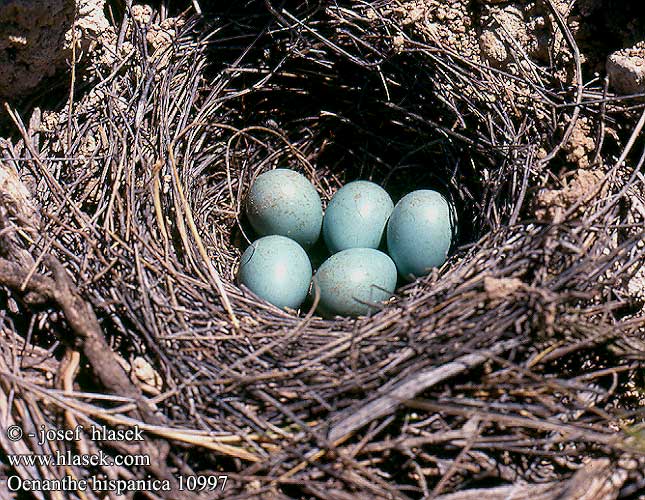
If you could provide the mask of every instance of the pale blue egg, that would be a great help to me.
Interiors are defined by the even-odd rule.
[[[453,237],[454,226],[456,222],[454,209],[444,196],[434,190],[419,190],[410,193],[403,197],[395,206],[387,225],[387,240],[388,252],[394,261],[401,276],[407,279],[411,279],[428,274],[432,268],[439,267],[446,261]]]
[[[315,243],[320,234],[323,215],[321,200],[316,190],[309,180],[300,173],[287,169],[275,169],[258,176],[251,187],[246,204],[246,211],[249,221],[256,232],[260,235],[280,235],[288,237],[296,241],[304,247],[308,248]]]
[[[394,205],[389,195],[382,187],[369,181],[359,180],[347,184],[337,191],[327,207],[323,221],[323,236],[328,249],[333,253],[350,248],[378,248],[382,240],[388,218]]]
[[[379,309],[378,305],[391,297],[395,289],[397,280],[397,272],[394,262],[385,254],[375,249],[369,248],[353,248],[338,252],[327,259],[320,267],[314,277],[313,294],[319,291],[319,302],[317,310],[322,316],[329,317],[336,315],[345,316],[353,316],[366,315],[374,312]]]
[[[280,308],[288,307],[296,310],[305,299],[309,289],[312,276],[312,269],[308,256],[302,247],[296,242],[283,236],[273,235],[260,238],[247,248],[242,256],[238,276],[238,280],[258,296]]]

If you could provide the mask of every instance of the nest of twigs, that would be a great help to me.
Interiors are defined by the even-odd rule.
[[[0,415],[2,426],[19,425],[25,430],[98,426],[143,429],[145,442],[101,442],[84,433],[81,440],[41,443],[29,437],[13,442],[1,434],[0,475],[37,479],[100,476],[124,481],[150,478],[168,481],[173,491],[129,492],[127,498],[575,498],[635,498],[643,481],[641,424],[644,352],[641,303],[629,286],[643,264],[642,105],[637,98],[616,98],[601,82],[585,82],[576,41],[555,8],[553,30],[568,57],[553,57],[552,66],[539,68],[518,48],[515,59],[531,69],[515,75],[469,60],[438,41],[424,38],[394,15],[396,1],[373,5],[349,1],[316,6],[256,4],[194,18],[183,17],[172,42],[160,53],[150,54],[145,27],[124,12],[117,59],[109,72],[75,89],[53,123],[46,124],[37,110],[28,122],[7,106],[17,133],[0,143],[3,188],[0,236]],[[371,318],[323,320],[311,310],[285,312],[259,300],[235,283],[236,265],[250,238],[242,209],[246,191],[256,174],[280,166],[302,171],[322,192],[324,204],[344,181],[371,178],[397,195],[418,187],[440,187],[452,194],[463,222],[456,248],[443,268],[398,290],[396,296]],[[151,464],[114,466],[9,466],[8,455],[65,452],[151,456]],[[563,152],[580,119],[591,125],[596,145],[589,168],[578,171]],[[179,492],[179,475],[228,475],[225,491]],[[103,492],[32,493],[40,498],[102,498]],[[551,206],[541,206],[545,191],[563,195]],[[577,197],[566,194],[593,178]],[[555,76],[556,70],[571,75],[568,83]]]

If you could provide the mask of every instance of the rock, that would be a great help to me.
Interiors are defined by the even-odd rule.
[[[607,59],[606,68],[612,88],[619,94],[628,94],[645,93],[645,42],[640,42],[634,47],[620,50],[611,54]]]
[[[42,81],[54,75],[57,70],[65,68],[69,63],[72,45],[75,41],[77,48],[77,63],[82,65],[86,62],[84,58],[95,60],[105,57],[103,48],[116,42],[116,34],[104,14],[105,0],[0,0],[0,83],[0,98],[7,99],[25,97],[35,90]],[[105,52],[114,53],[113,48]]]
[[[74,30],[70,29],[65,36],[66,48],[71,48],[73,42],[76,42],[77,52],[77,64],[84,68],[89,63],[104,67],[110,67],[115,61],[117,57],[116,50],[117,35],[115,29],[105,17],[105,6],[106,0],[75,0],[77,7],[77,18],[74,26]],[[122,46],[122,50],[126,47]]]
[[[33,89],[45,78],[53,75],[57,69],[64,66],[69,51],[65,47],[65,35],[72,25],[74,18],[75,4],[74,0],[6,0],[0,3],[0,74],[0,98],[10,98],[23,96]]]
[[[116,33],[114,28],[107,19],[105,15],[105,6],[106,0],[76,0],[77,8],[77,19],[75,24],[77,39],[77,43],[85,50],[91,52],[97,45],[108,46],[113,46],[116,42]],[[66,36],[66,42],[71,47],[71,29]]]

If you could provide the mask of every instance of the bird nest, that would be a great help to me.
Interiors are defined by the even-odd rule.
[[[565,20],[551,2],[554,36],[563,46],[551,66],[538,68],[518,45],[513,56],[522,71],[508,72],[460,55],[440,39],[427,37],[395,15],[397,4],[386,0],[376,5],[345,1],[310,10],[306,4],[280,8],[265,4],[179,19],[171,44],[151,55],[145,26],[125,11],[114,64],[110,71],[75,90],[53,119],[35,111],[28,123],[7,106],[16,133],[2,142],[1,255],[0,415],[3,429],[18,424],[26,436],[13,442],[3,434],[0,475],[36,479],[97,476],[125,481],[152,479],[167,481],[173,491],[147,491],[150,498],[529,498],[563,498],[574,492],[593,498],[628,497],[642,485],[643,336],[639,279],[643,258],[642,105],[638,99],[617,98],[599,81],[584,82],[579,50]],[[383,184],[395,199],[415,188],[435,187],[452,194],[461,221],[458,241],[446,265],[406,286],[370,317],[321,319],[310,303],[300,311],[282,311],[258,299],[234,281],[239,258],[251,237],[242,213],[245,195],[254,176],[278,166],[300,171],[316,185],[325,204],[343,183],[360,178]],[[8,456],[58,452],[152,457],[151,464],[47,466],[9,465]],[[224,490],[177,493],[189,475],[228,477]],[[584,124],[593,142],[585,169],[571,160],[569,144]],[[91,428],[142,430],[145,441],[98,441],[87,431]],[[42,427],[54,429],[84,428],[79,440],[40,441],[26,435]],[[99,492],[64,492],[58,498],[100,498]]]

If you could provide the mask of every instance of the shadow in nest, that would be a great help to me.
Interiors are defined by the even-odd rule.
[[[305,174],[317,187],[325,204],[339,187],[352,180],[367,179],[384,186],[395,202],[411,190],[429,188],[443,192],[457,206],[459,235],[454,247],[472,244],[488,232],[517,219],[525,198],[531,161],[539,140],[536,134],[555,130],[556,125],[529,115],[535,136],[516,137],[515,122],[501,102],[508,90],[485,81],[486,70],[477,69],[448,50],[438,55],[435,48],[417,43],[407,50],[395,45],[394,36],[398,34],[385,20],[370,18],[368,6],[354,13],[363,33],[371,29],[377,33],[358,42],[355,34],[345,30],[342,7],[320,8],[280,15],[271,8],[229,10],[209,13],[227,20],[206,52],[212,63],[207,70],[218,81],[223,73],[231,76],[225,106],[231,111],[225,126],[233,129],[225,134],[219,126],[211,128],[213,147],[219,142],[218,153],[203,158],[193,176],[202,188],[195,204],[211,232],[208,238],[222,265],[221,270],[231,282],[239,252],[254,238],[243,218],[244,199],[253,178],[263,171],[278,167],[295,169]],[[235,44],[246,47],[241,58]],[[489,101],[480,99],[482,91],[489,93]],[[474,74],[464,78],[465,67]],[[297,25],[301,18],[307,19],[306,25]],[[290,24],[285,17],[296,16]]]

